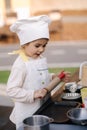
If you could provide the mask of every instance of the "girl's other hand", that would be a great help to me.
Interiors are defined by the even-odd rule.
[[[64,72],[65,74],[65,76],[62,80],[65,82],[69,82],[71,78],[71,73],[69,72]]]
[[[52,77],[53,80],[55,77],[59,77],[60,78],[62,73],[65,75],[60,79],[65,82],[69,82],[71,78],[71,73],[69,72],[63,71],[57,74],[54,74]]]
[[[41,99],[45,97],[47,93],[47,90],[43,88],[44,89],[38,90],[37,89],[34,93],[34,99],[41,98]]]

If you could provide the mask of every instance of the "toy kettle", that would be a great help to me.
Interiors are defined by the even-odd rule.
[[[81,62],[79,73],[79,79],[81,80],[82,84],[83,87],[87,87],[87,61],[86,61],[82,63]]]

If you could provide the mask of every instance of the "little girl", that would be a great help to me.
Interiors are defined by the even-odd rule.
[[[7,92],[9,96],[13,99],[14,103],[15,103],[14,108],[10,116],[10,120],[14,123],[16,124],[16,129],[19,130],[21,127],[23,123],[22,123],[24,119],[32,115],[40,106],[40,100],[46,96],[47,92],[47,91],[45,88],[55,76],[56,75],[52,76],[53,75],[48,72],[47,61],[46,63],[46,58],[41,55],[44,52],[49,39],[49,30],[48,26],[50,21],[49,17],[45,15],[40,15],[42,16],[30,17],[29,19],[25,19],[19,20],[16,22],[10,27],[11,31],[16,33],[17,34],[20,41],[21,48],[19,52],[19,56],[18,57],[14,63],[12,68],[11,73],[8,80],[7,87]],[[67,73],[64,80],[68,80],[69,78],[69,74]]]

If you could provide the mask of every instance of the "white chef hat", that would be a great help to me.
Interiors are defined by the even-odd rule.
[[[50,22],[50,18],[46,15],[39,15],[41,16],[37,16],[31,17],[27,19],[23,19],[16,21],[12,26],[11,24],[10,29],[11,31],[16,33],[17,34],[20,41],[20,45],[24,45],[25,44],[41,38],[45,38],[49,39],[49,28],[48,26]]]

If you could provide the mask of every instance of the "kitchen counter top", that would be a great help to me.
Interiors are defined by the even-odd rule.
[[[50,124],[49,126],[50,130],[75,130],[73,129],[78,130],[87,130],[87,126],[73,125],[75,124],[70,125],[72,124]],[[0,130],[16,130],[15,125],[14,125],[10,122],[4,127],[0,128]]]
[[[87,126],[74,125],[73,123],[72,125],[70,124],[71,125],[65,124],[50,124],[50,130],[75,130],[73,129],[78,130],[87,130]]]

